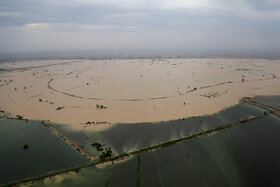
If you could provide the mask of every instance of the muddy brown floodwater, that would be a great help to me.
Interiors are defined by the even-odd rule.
[[[76,60],[71,61],[55,60],[9,63],[1,64],[0,69],[11,69],[0,75],[0,108],[15,115],[20,115],[27,119],[48,120],[62,124],[68,124],[77,129],[87,128],[95,130],[102,130],[116,123],[129,123],[163,121],[207,114],[211,114],[238,103],[240,99],[247,96],[264,95],[280,95],[279,79],[280,75],[280,60],[226,58],[198,58],[196,59],[154,59],[112,60]],[[87,121],[94,125],[86,125]]]

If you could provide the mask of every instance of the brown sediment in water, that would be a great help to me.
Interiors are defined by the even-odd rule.
[[[264,95],[280,95],[279,79],[280,75],[280,60],[224,58],[201,58],[199,59],[167,59],[99,60],[61,61],[59,60],[30,62],[11,64],[1,64],[0,68],[9,68],[14,70],[0,75],[1,84],[0,89],[1,94],[0,103],[1,108],[13,114],[19,114],[29,119],[48,120],[59,123],[70,124],[74,128],[85,128],[95,130],[102,130],[111,126],[110,124],[121,122],[128,123],[162,121],[214,113],[238,103],[240,99],[247,96]],[[85,126],[86,121],[97,121],[108,122],[108,124],[102,124]],[[96,107],[96,105],[102,105],[107,107],[102,109]],[[63,105],[63,110],[55,110]]]

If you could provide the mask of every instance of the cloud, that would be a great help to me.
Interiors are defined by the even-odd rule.
[[[280,3],[275,0],[262,1],[258,0],[234,0],[228,1],[220,0],[141,0],[61,0],[0,0],[0,51],[49,50],[77,49],[120,48],[140,48],[209,49],[214,50],[229,49],[255,49],[272,50],[280,47],[279,33],[280,29]]]

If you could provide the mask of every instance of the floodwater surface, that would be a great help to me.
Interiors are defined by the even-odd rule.
[[[235,126],[228,130],[219,132],[212,135],[196,138],[167,147],[133,156],[126,160],[104,164],[82,169],[77,172],[74,172],[39,181],[27,186],[74,186],[78,185],[83,186],[178,186],[273,186],[279,186],[279,171],[280,163],[278,160],[280,156],[280,149],[279,147],[280,139],[278,135],[280,131],[280,119],[270,114],[263,118],[240,124]]]
[[[0,76],[0,90],[1,94],[0,103],[1,109],[15,115],[19,114],[29,119],[48,120],[61,124],[68,124],[77,129],[90,128],[96,131],[105,129],[116,123],[133,123],[167,121],[177,119],[214,113],[238,103],[240,99],[246,96],[265,95],[279,95],[280,60],[229,58],[195,58],[193,59],[171,59],[95,60],[72,60],[68,61],[56,60],[9,63],[0,64],[0,68],[5,68],[10,70]],[[86,122],[103,122],[92,126],[86,126]]]
[[[31,121],[4,119],[0,119],[0,184],[33,176],[51,171],[56,170],[87,161],[85,157],[51,131],[40,122],[36,121]],[[29,146],[24,148],[25,144]]]

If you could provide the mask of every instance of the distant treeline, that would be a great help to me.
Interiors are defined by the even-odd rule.
[[[59,52],[55,52],[47,54],[35,54],[29,53],[31,54],[13,55],[8,55],[0,54],[0,63],[12,62],[25,61],[29,61],[52,60],[74,60],[78,59],[93,60],[100,60],[123,59],[165,59],[188,58],[231,58],[229,57],[235,58],[239,57],[240,58],[257,58],[274,60],[275,59],[280,59],[280,53],[272,53],[260,52],[256,53],[250,52],[252,53],[240,52],[199,52],[171,52],[165,51],[167,52],[78,52],[68,53],[62,52],[60,55]]]

